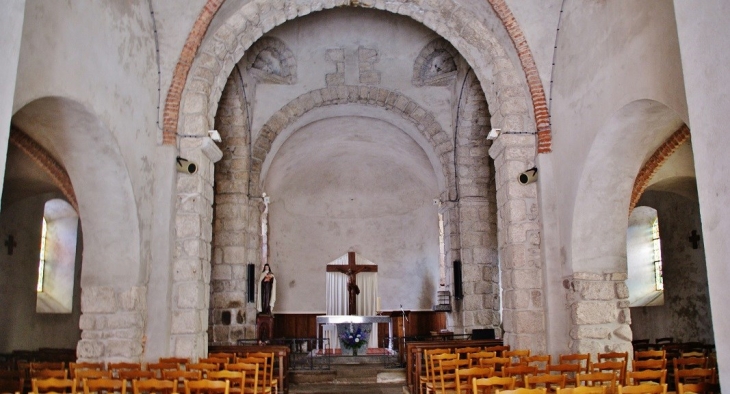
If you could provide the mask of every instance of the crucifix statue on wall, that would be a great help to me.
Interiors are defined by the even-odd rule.
[[[348,282],[347,286],[348,294],[348,314],[353,315],[357,314],[356,303],[356,298],[360,291],[358,285],[357,287],[356,278],[357,274],[363,272],[377,272],[377,265],[356,265],[356,256],[354,252],[348,252],[348,265],[327,265],[327,272],[339,272],[348,275]]]

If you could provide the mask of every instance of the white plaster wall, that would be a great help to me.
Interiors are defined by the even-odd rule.
[[[720,377],[721,382],[730,382],[730,314],[726,313],[725,305],[730,296],[730,288],[726,285],[730,279],[730,267],[727,263],[727,257],[730,253],[730,245],[727,241],[727,235],[730,231],[730,223],[727,219],[730,214],[730,184],[725,176],[730,172],[730,164],[727,153],[730,148],[730,134],[726,133],[727,110],[730,106],[730,100],[726,93],[730,87],[730,77],[722,65],[730,63],[730,26],[727,22],[727,17],[730,13],[730,4],[721,0],[698,2],[678,0],[674,2],[689,113],[689,124],[691,131],[701,215],[711,303]]]
[[[590,161],[601,155],[622,139],[618,132],[631,132],[611,125],[619,109],[636,100],[650,99],[665,105],[681,119],[687,119],[681,68],[672,4],[660,1],[637,2],[566,2],[564,11],[555,65],[552,105],[554,183],[542,187],[553,188],[558,197],[558,218],[561,228],[561,251],[568,271],[608,272],[617,270],[616,261],[605,267],[590,262],[597,250],[595,246],[606,237],[623,237],[625,226],[618,233],[606,234],[606,230],[615,226],[603,227],[601,221],[627,213],[614,211],[625,198],[628,209],[628,195],[612,196],[614,204],[592,204],[588,209],[596,214],[594,234],[574,234],[571,225],[575,218],[581,217],[587,211],[575,211],[581,177],[600,179],[603,171],[612,171],[616,169],[611,162],[594,163],[590,166],[600,170],[594,174],[583,174]],[[675,130],[654,130],[655,139],[651,142],[651,133],[639,142],[646,145],[621,148],[608,156],[620,164],[635,163],[636,168],[662,141],[662,134]],[[656,109],[649,106],[630,116],[636,116],[636,122],[644,122],[642,112],[656,116]],[[617,180],[621,184],[632,181],[634,174],[621,174]],[[576,245],[570,244],[576,235],[592,241]],[[603,128],[606,134],[600,144],[595,142],[598,132]],[[668,128],[675,123],[667,121]]]
[[[352,116],[322,120],[303,127],[295,133],[282,145],[273,161],[265,183],[265,190],[271,196],[270,215],[270,262],[278,280],[276,313],[325,313],[325,265],[351,250],[378,264],[379,293],[383,310],[398,310],[401,306],[413,310],[430,310],[434,302],[439,275],[438,258],[438,228],[437,207],[431,202],[438,194],[433,168],[422,149],[405,133],[382,120]]]
[[[107,198],[87,200],[81,214],[83,221],[91,213],[127,211],[123,213],[135,228],[126,239],[112,241],[115,237],[94,232],[93,244],[86,246],[87,257],[112,265],[114,259],[102,257],[95,251],[102,247],[101,255],[108,253],[136,262],[127,268],[124,280],[114,278],[114,285],[139,282],[145,275],[143,261],[149,261],[151,248],[150,233],[154,182],[153,169],[158,134],[157,125],[157,70],[150,12],[147,2],[91,2],[71,1],[27,1],[13,112],[18,111],[33,100],[49,96],[71,98],[98,120],[99,124],[88,130],[88,138],[93,141],[98,138],[108,151],[95,151],[94,171],[110,180],[126,172],[127,184],[134,198],[117,206]],[[65,127],[57,112],[51,116],[54,125],[45,131],[53,135],[39,135],[40,131],[25,130],[32,136],[46,145],[70,172],[78,196],[84,196],[84,191],[99,192],[99,179],[95,180],[78,170],[89,164],[87,156],[92,152],[81,153],[80,142],[54,132]],[[116,182],[125,183],[123,174]],[[87,216],[82,215],[87,208]]]
[[[0,66],[0,173],[5,173],[6,157],[13,103],[12,94],[15,89],[18,59],[20,51],[25,0],[10,0],[3,4],[4,8],[0,16],[0,50],[2,50],[4,60]],[[0,194],[2,191],[2,185],[0,185]]]
[[[255,92],[255,100],[252,107],[252,126],[254,141],[262,126],[273,114],[290,101],[304,93],[325,87],[325,75],[336,71],[336,64],[326,60],[325,54],[328,49],[345,48],[345,84],[359,86],[358,47],[377,49],[379,59],[374,68],[381,73],[380,86],[406,95],[434,114],[437,120],[448,134],[452,134],[451,86],[431,87],[417,87],[412,84],[413,66],[421,50],[438,35],[409,18],[382,11],[353,8],[340,8],[315,13],[275,28],[268,34],[283,41],[293,52],[297,62],[297,84],[291,85],[257,84]]]
[[[5,240],[10,233],[18,243],[11,256],[4,247],[0,253],[0,303],[6,307],[0,308],[0,352],[5,353],[20,349],[33,350],[44,347],[73,349],[81,336],[78,324],[80,313],[80,290],[79,281],[81,269],[81,252],[78,248],[75,262],[73,300],[73,313],[63,314],[36,314],[36,287],[38,275],[38,263],[42,221],[45,201],[58,196],[57,192],[23,199],[5,208],[0,216],[0,232]],[[79,231],[79,242],[82,237]]]

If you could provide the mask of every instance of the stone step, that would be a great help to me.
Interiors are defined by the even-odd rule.
[[[405,371],[401,368],[387,369],[380,365],[357,364],[359,365],[334,365],[328,370],[299,370],[290,372],[289,378],[292,383],[299,384],[328,383],[381,383],[385,384],[398,383],[404,383],[406,380]]]
[[[397,383],[381,384],[373,383],[368,384],[364,383],[334,384],[313,384],[292,384],[289,388],[288,393],[291,394],[377,394],[410,394],[405,384]]]

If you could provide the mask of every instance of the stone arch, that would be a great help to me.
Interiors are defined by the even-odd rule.
[[[251,1],[234,12],[218,25],[216,31],[205,32],[221,4],[221,0],[210,0],[196,22],[179,60],[165,104],[163,142],[169,144],[175,143],[175,134],[202,135],[213,122],[217,105],[229,74],[247,49],[265,33],[285,22],[310,13],[344,5],[352,5],[349,1],[339,0],[324,4],[313,0],[296,2],[281,0],[274,2],[261,0]],[[434,31],[451,43],[474,69],[487,98],[496,127],[506,130],[531,130],[535,126],[528,110],[529,98],[523,93],[525,88],[535,92],[536,114],[541,122],[538,130],[540,142],[550,135],[544,93],[540,96],[542,86],[533,61],[523,61],[528,77],[525,82],[509,58],[504,44],[499,42],[486,24],[476,16],[458,5],[455,0],[435,3],[432,7],[401,0],[392,4],[376,3],[371,7],[410,17]],[[495,0],[494,8],[501,22],[510,22],[509,34],[522,34],[504,1]],[[520,58],[532,58],[524,38],[512,37]],[[206,105],[185,106],[185,112],[180,114],[183,97],[203,96]],[[510,91],[509,98],[497,98],[497,91]],[[549,140],[547,145],[541,143],[541,151],[549,147]],[[181,134],[177,127],[182,127],[185,131]],[[445,19],[443,15],[450,15],[450,19]],[[186,83],[186,79],[197,83]],[[462,12],[452,12],[458,8]]]
[[[602,127],[593,143],[583,170],[577,192],[572,227],[570,256],[572,271],[572,281],[567,285],[568,299],[572,306],[573,351],[582,352],[603,352],[609,348],[618,351],[626,351],[631,349],[631,337],[628,292],[626,285],[626,230],[628,226],[628,210],[633,184],[645,158],[650,154],[650,148],[667,139],[683,123],[676,112],[659,102],[644,99],[632,102],[619,109]]]
[[[12,125],[27,134],[66,170],[78,203],[78,210],[84,236],[81,275],[82,294],[80,328],[85,332],[77,347],[78,359],[100,361],[120,358],[139,361],[143,351],[142,341],[146,314],[144,303],[145,288],[141,285],[145,268],[142,264],[140,227],[137,214],[138,210],[129,174],[119,147],[111,132],[93,112],[77,101],[63,97],[43,97],[26,104],[13,115]],[[114,331],[111,335],[101,335],[102,331]]]
[[[319,89],[308,92],[296,98],[276,112],[264,125],[253,144],[253,149],[251,175],[252,184],[258,186],[264,162],[275,140],[283,130],[307,113],[315,109],[346,104],[359,104],[383,109],[395,114],[413,124],[420,132],[423,139],[429,143],[432,150],[437,156],[441,168],[442,178],[446,181],[442,188],[442,193],[447,192],[451,194],[455,184],[453,168],[449,165],[453,148],[450,138],[431,113],[403,94],[382,88],[361,85],[357,86],[349,85],[343,85]]]
[[[671,135],[653,154],[639,172],[636,178],[632,192],[629,210],[629,215],[646,189],[652,177],[662,166],[667,159],[681,146],[690,139],[690,131],[685,123],[680,128]]]
[[[248,50],[245,66],[254,76],[258,80],[263,83],[284,84],[295,84],[297,79],[297,70],[296,59],[291,51],[284,42],[274,37],[263,37],[255,43]]]
[[[440,37],[433,40],[423,48],[414,62],[412,83],[416,86],[445,86],[451,83],[457,75],[457,65],[456,61],[458,54],[454,48],[444,39]]]

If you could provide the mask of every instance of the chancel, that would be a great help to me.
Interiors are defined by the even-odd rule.
[[[398,345],[446,330],[458,338],[493,329],[498,340],[536,354],[633,352],[632,339],[674,338],[675,342],[701,342],[715,349],[722,383],[730,382],[730,321],[724,308],[729,298],[730,220],[730,133],[725,132],[730,104],[730,3],[726,0],[618,1],[414,0],[5,0],[0,15],[0,171],[3,175],[0,227],[5,252],[0,262],[0,354],[43,348],[69,349],[77,360],[96,362],[150,362],[169,355],[199,360],[211,346],[294,342],[286,353],[323,335],[316,320],[322,316],[392,320]],[[368,346],[386,347],[385,323],[373,324]],[[432,308],[447,289],[452,294],[451,307]],[[539,167],[539,176],[520,184],[519,173]],[[178,157],[197,169],[177,172]],[[276,279],[260,282],[267,263]]]

